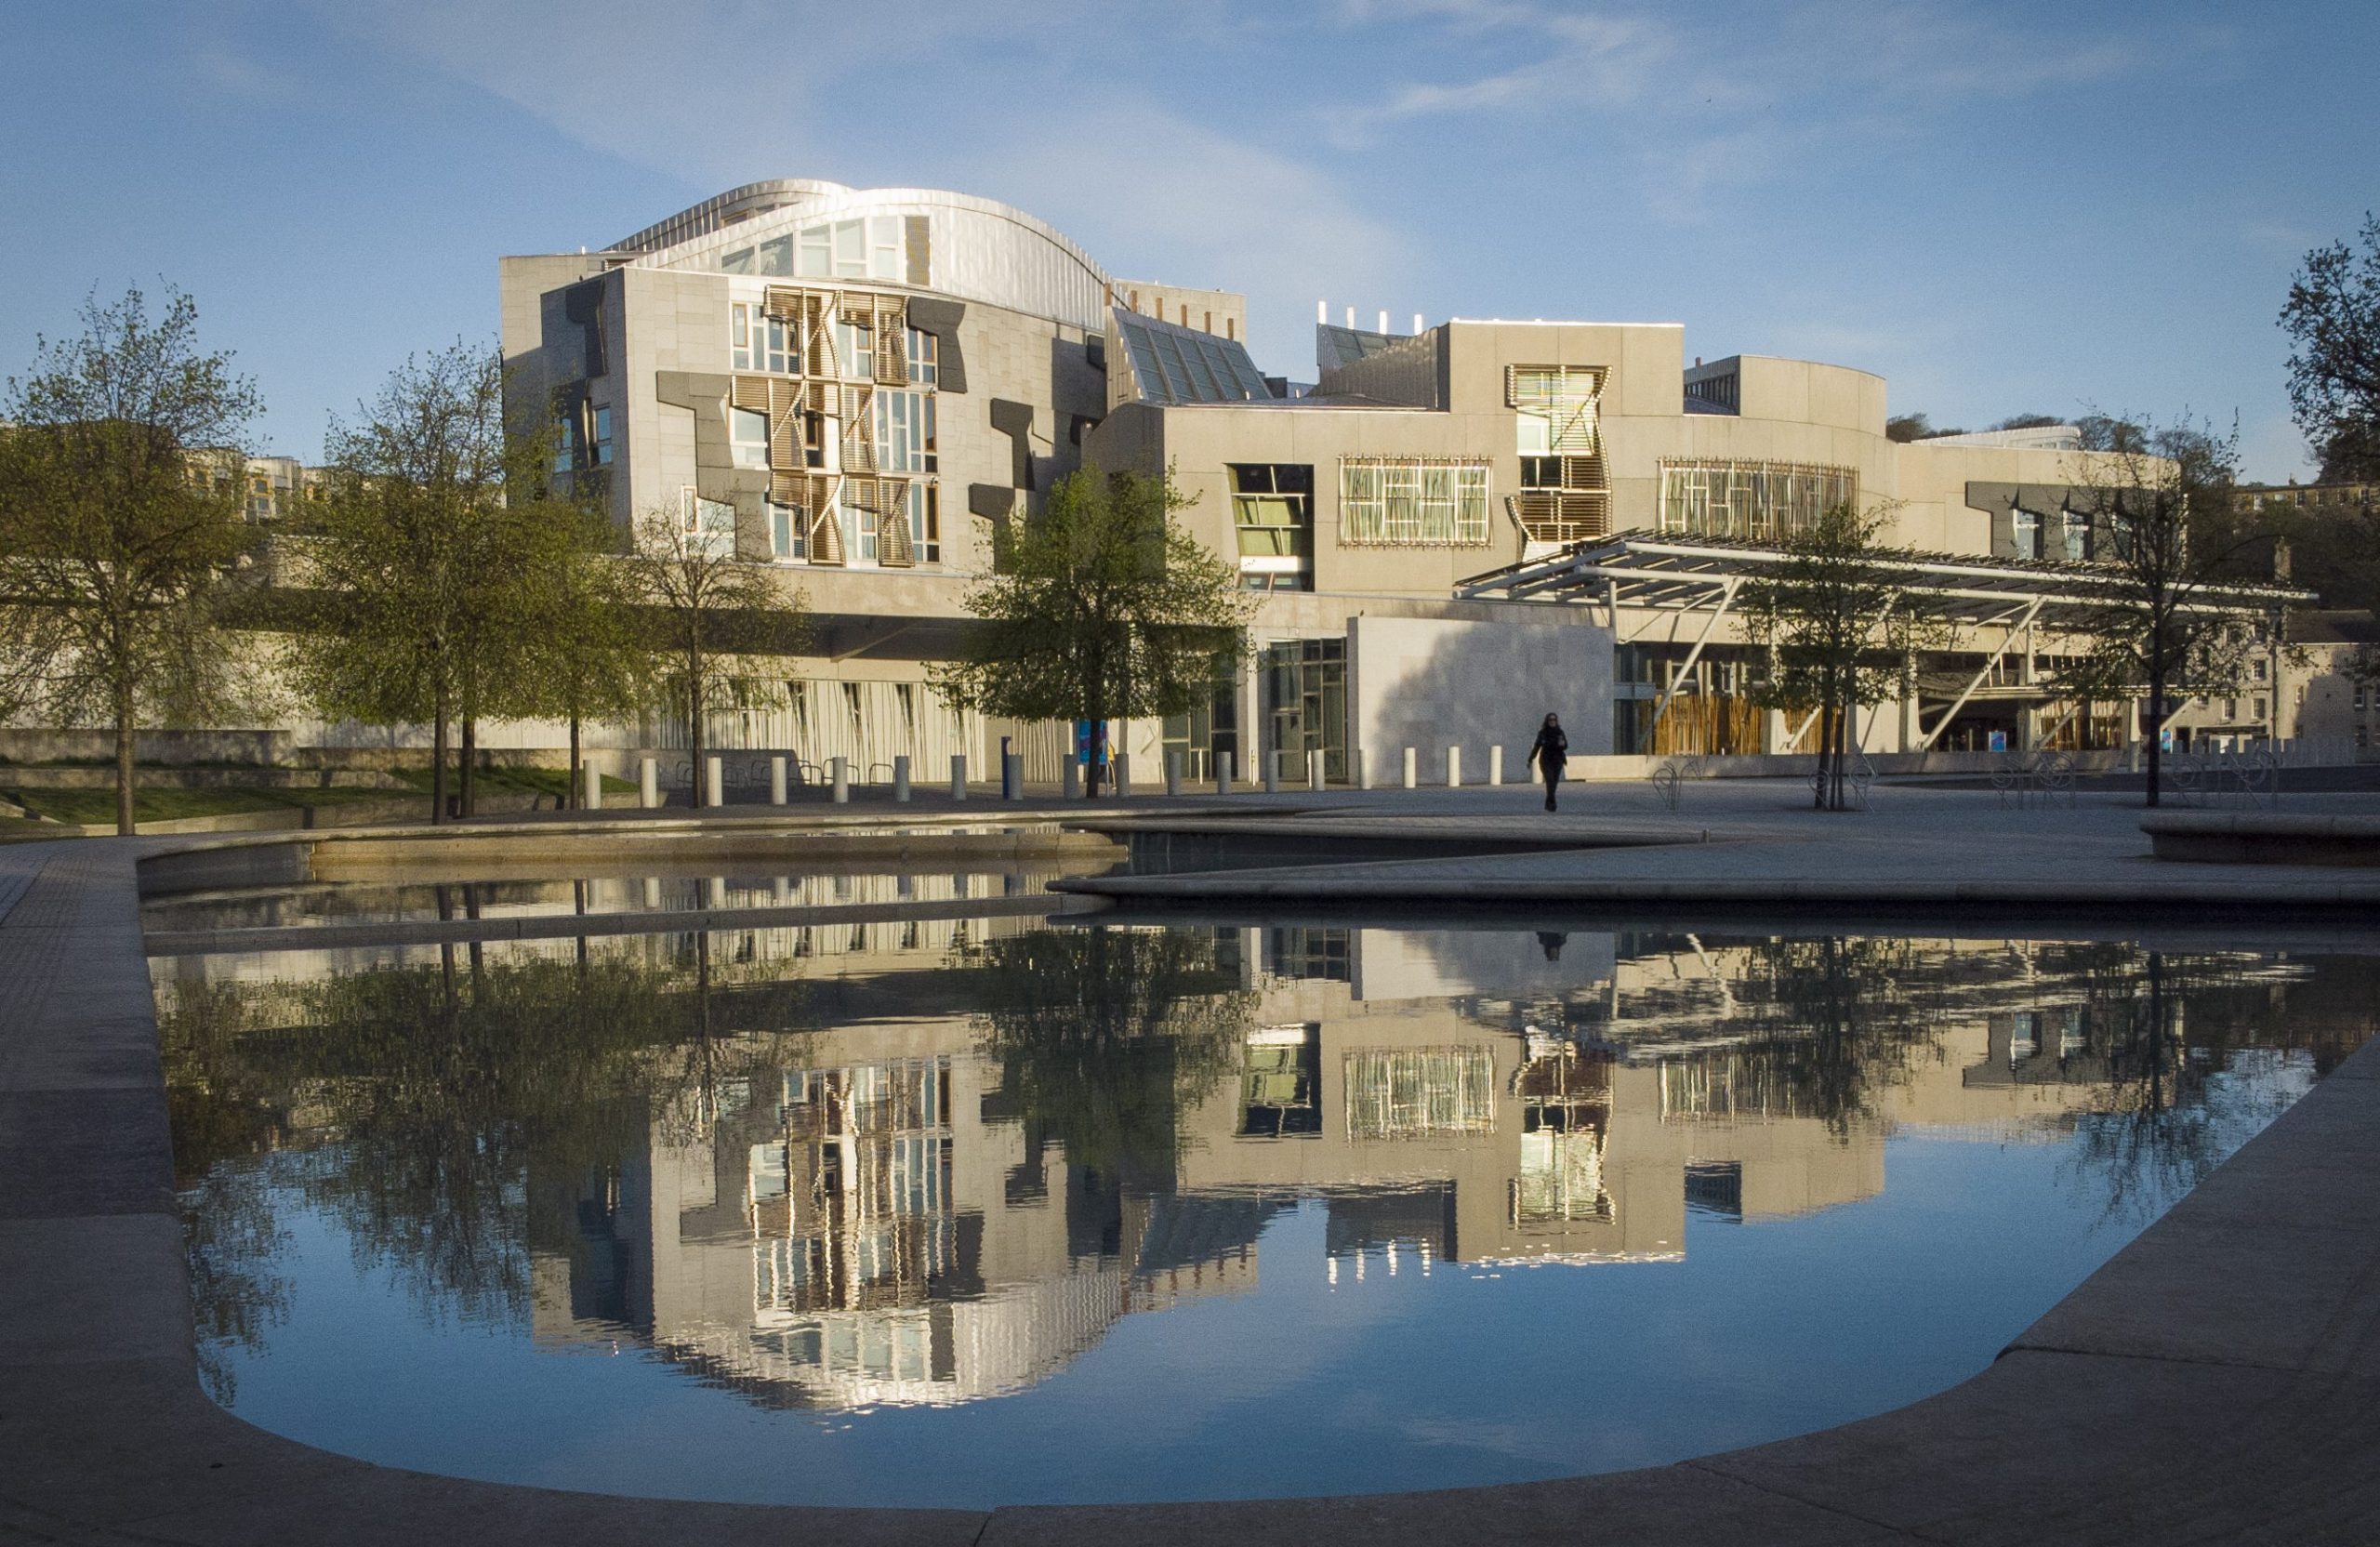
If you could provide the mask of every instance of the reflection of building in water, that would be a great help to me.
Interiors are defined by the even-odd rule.
[[[722,1100],[708,1128],[679,1133],[668,1113],[654,1114],[645,1152],[627,1157],[618,1179],[533,1178],[533,1187],[574,1190],[586,1246],[567,1259],[540,1258],[536,1331],[546,1342],[606,1342],[626,1329],[684,1366],[771,1403],[834,1408],[961,1402],[1034,1383],[1092,1344],[1117,1317],[1252,1283],[1255,1238],[1273,1206],[1135,1195],[1076,1164],[1009,1112],[996,1067],[973,1054],[970,1023],[952,1017],[827,1033],[825,1063],[750,1078],[747,1101]],[[589,1274],[603,1276],[608,1294],[588,1293]]]
[[[1887,1137],[1906,1129],[1999,1138],[2061,1131],[2075,1110],[2104,1101],[2109,1033],[2090,983],[2131,971],[2131,959],[1988,942],[1894,942],[1891,983],[1860,987],[1871,1009],[1906,1017],[1908,1053],[1845,1107],[1808,1072],[1812,1031],[1795,950],[1696,940],[1574,936],[1556,963],[1527,934],[1304,930],[1226,932],[1222,944],[1255,998],[1226,1070],[1170,1114],[1170,1151],[1130,1157],[1129,1183],[1078,1163],[977,1047],[963,978],[895,952],[867,961],[879,997],[816,1037],[799,1065],[759,1071],[721,1089],[702,1120],[656,1108],[640,1151],[599,1177],[532,1174],[533,1210],[580,1220],[580,1247],[537,1257],[539,1337],[562,1343],[632,1335],[689,1369],[772,1403],[826,1408],[963,1402],[1041,1381],[1096,1342],[1121,1316],[1253,1286],[1266,1225],[1303,1202],[1323,1211],[1323,1262],[1268,1261],[1273,1272],[1320,1273],[1343,1290],[1446,1265],[1672,1262],[1686,1254],[1690,1222],[1758,1221],[1854,1202],[1883,1190]]]

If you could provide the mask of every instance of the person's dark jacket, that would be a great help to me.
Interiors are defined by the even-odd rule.
[[[1529,753],[1529,761],[1539,767],[1540,778],[1559,778],[1562,774],[1569,749],[1566,734],[1558,727],[1541,727]]]

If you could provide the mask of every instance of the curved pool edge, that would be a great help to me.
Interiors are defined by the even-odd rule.
[[[2380,1537],[2380,1045],[2369,1044],[2024,1333],[1983,1373],[1921,1402],[1842,1427],[1659,1468],[1550,1482],[1410,1494],[1142,1506],[1015,1506],[985,1512],[724,1505],[555,1491],[411,1473],[334,1455],[253,1427],[218,1408],[199,1389],[154,1019],[139,916],[138,863],[183,843],[89,840],[0,853],[0,1541],[211,1543],[641,1541],[1077,1542],[1570,1540],[1696,1542],[2368,1540]]]

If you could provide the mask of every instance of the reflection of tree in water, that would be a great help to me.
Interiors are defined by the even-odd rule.
[[[1938,1012],[1934,973],[1916,959],[1911,941],[1880,936],[1771,939],[1755,945],[1744,986],[1750,1002],[1739,1001],[1739,1014],[1757,1029],[1739,1055],[1746,1075],[1757,1087],[1779,1092],[1785,1111],[1821,1119],[1839,1139],[1874,1118],[1880,1095],[1907,1079],[1911,1062],[1921,1050],[1939,1057],[1934,1038]]]
[[[648,1113],[690,1130],[707,1122],[718,1082],[778,1050],[782,1032],[794,1025],[799,984],[720,982],[707,936],[691,936],[675,960],[458,960],[450,948],[439,962],[270,985],[221,985],[184,991],[161,1025],[203,1352],[212,1389],[229,1398],[228,1350],[257,1347],[263,1329],[285,1312],[288,1292],[271,1262],[285,1236],[273,1217],[273,1192],[284,1185],[336,1219],[367,1263],[402,1284],[425,1316],[501,1321],[528,1314],[530,1249],[582,1250],[575,1215],[554,1200],[534,1209],[525,1181],[530,1155],[564,1174],[617,1173],[623,1156],[645,1142]],[[319,1163],[239,1163],[307,1138],[337,1146]]]
[[[2089,1051],[2105,1067],[2098,1100],[2077,1118],[2074,1160],[2067,1177],[2080,1190],[2104,1197],[2104,1218],[2139,1222],[2152,1218],[2209,1175],[2239,1144],[2284,1109],[2297,1093],[2298,1080],[2282,1078],[2294,1054],[2309,1078],[2328,1073],[2371,1033],[2376,965],[2365,958],[2331,959],[2311,975],[2279,975],[2270,959],[2232,955],[2178,955],[2149,950],[2094,976],[2082,1017]]]
[[[1117,1177],[1169,1171],[1181,1142],[1176,1115],[1234,1072],[1257,1001],[1218,960],[1214,935],[1206,932],[1097,927],[1039,931],[991,940],[969,952],[968,964],[976,970],[977,1021],[983,1051],[999,1065],[1003,1098],[1032,1129],[1064,1142],[1069,1162]]]

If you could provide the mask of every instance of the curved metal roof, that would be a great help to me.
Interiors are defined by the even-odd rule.
[[[997,201],[940,190],[903,188],[857,190],[831,182],[784,179],[744,185],[672,217],[619,244],[619,250],[636,251],[639,267],[719,269],[725,255],[823,222],[876,214],[929,216],[935,224],[929,290],[1064,321],[1090,331],[1104,329],[1113,285],[1108,276],[1078,245],[1044,221]]]

